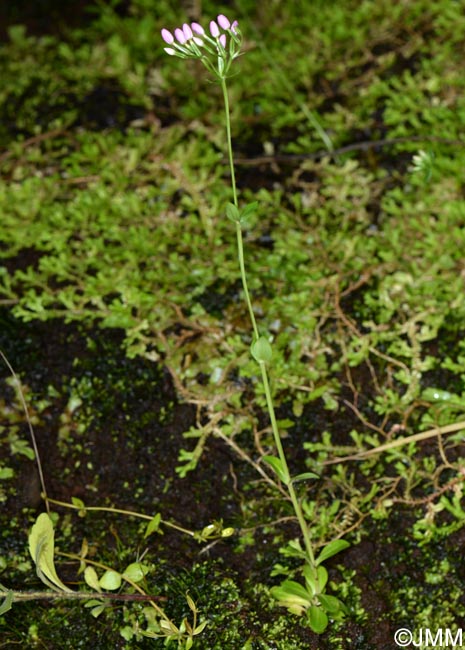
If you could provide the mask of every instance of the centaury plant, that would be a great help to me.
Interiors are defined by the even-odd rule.
[[[343,616],[345,607],[339,599],[326,593],[328,574],[322,563],[349,545],[345,540],[337,539],[330,542],[317,554],[311,539],[311,522],[307,522],[295,486],[297,482],[319,478],[312,472],[291,476],[277,421],[270,387],[269,368],[272,362],[272,349],[269,338],[258,327],[248,287],[242,231],[248,219],[256,210],[257,202],[240,207],[235,177],[227,80],[232,63],[241,53],[242,35],[237,21],[232,22],[225,16],[221,14],[209,23],[209,32],[196,22],[176,28],[173,33],[165,28],[160,31],[167,46],[165,50],[168,55],[186,59],[199,59],[221,86],[224,104],[227,148],[232,190],[232,202],[226,205],[226,216],[235,224],[239,265],[243,291],[252,327],[251,354],[258,364],[262,381],[277,455],[265,456],[263,460],[285,486],[301,530],[303,548],[299,539],[291,543],[293,554],[303,562],[302,569],[303,583],[288,579],[271,589],[272,595],[292,613],[307,616],[310,627],[319,634],[326,629],[330,618],[336,619]]]

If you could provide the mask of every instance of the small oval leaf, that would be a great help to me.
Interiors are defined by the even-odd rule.
[[[241,223],[245,222],[248,218],[256,212],[258,205],[258,201],[254,201],[254,202],[247,204],[240,212],[240,221]]]
[[[97,591],[101,593],[101,585],[100,587],[98,576],[95,570],[92,566],[86,566],[84,573],[84,579],[88,586]]]
[[[269,342],[264,336],[260,336],[251,346],[251,353],[255,360],[260,363],[267,363],[271,361],[272,357],[272,350],[271,346]]]
[[[226,207],[226,214],[228,218],[232,221],[236,223],[240,223],[241,217],[241,216],[238,209],[234,204],[230,203],[228,203]]]
[[[320,476],[313,472],[306,472],[301,474],[297,475],[292,478],[292,483],[295,483],[301,481],[313,479],[318,479],[321,477]]]
[[[136,583],[141,581],[149,571],[149,567],[139,562],[128,565],[123,574],[124,578]]]
[[[341,551],[349,547],[351,545],[346,540],[338,539],[339,540],[334,540],[325,546],[319,555],[316,559],[317,566],[329,558],[335,555]]]
[[[335,614],[340,611],[341,607],[341,603],[338,598],[330,595],[320,594],[318,596],[318,600],[325,611],[331,614]]]
[[[309,622],[311,628],[315,633],[320,634],[325,630],[328,624],[328,617],[325,611],[320,607],[313,605],[308,609],[307,615]]]
[[[147,526],[145,531],[144,538],[146,538],[153,533],[157,532],[155,533],[163,534],[163,532],[160,528],[161,520],[161,514],[157,513],[150,521]]]
[[[99,582],[100,586],[105,590],[109,590],[109,591],[118,589],[121,585],[122,579],[121,574],[113,570],[107,570],[100,579]]]

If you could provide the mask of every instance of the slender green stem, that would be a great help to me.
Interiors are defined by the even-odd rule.
[[[91,512],[92,511],[97,511],[109,512],[131,516],[149,521],[153,520],[153,515],[148,515],[134,511],[116,508],[99,506],[87,506],[80,504],[69,503],[46,497],[43,495],[44,499],[53,504],[72,509]],[[160,519],[160,523],[192,537],[196,536],[195,532],[163,519]]]
[[[244,255],[243,239],[241,225],[240,223],[236,223],[237,248],[243,289],[253,329],[255,341],[259,338],[259,332],[248,288],[246,272],[245,268]]]
[[[226,80],[223,76],[221,79],[221,86],[223,94],[226,122],[227,142],[228,154],[231,177],[231,183],[233,194],[233,201],[235,206],[238,207],[237,190],[236,186],[234,162],[233,157],[232,142],[231,131],[230,114],[229,101]]]
[[[309,529],[291,479],[287,461],[283,447],[276,419],[266,366],[265,362],[259,362],[266,399],[275,444],[282,467],[286,476],[289,477],[286,486],[288,490],[290,498],[302,532],[305,547],[309,562],[314,567],[315,561],[313,548],[310,537]]]
[[[308,526],[290,476],[288,465],[278,427],[268,378],[268,374],[265,362],[259,362],[269,415],[275,444],[284,474],[287,478],[286,485],[292,504],[300,526],[309,563],[315,568],[315,559]],[[237,220],[236,225],[237,246],[240,271],[244,294],[251,320],[255,340],[259,340],[259,333],[248,288],[246,271],[245,269],[243,240],[241,224]],[[238,209],[238,203],[231,135],[230,113],[226,79],[222,76],[221,85],[223,94],[225,114],[228,156],[229,161],[234,204]]]
[[[237,246],[241,277],[245,298],[253,328],[255,340],[259,339],[259,333],[248,288],[247,278],[245,269],[243,239],[241,224],[236,221],[236,226]],[[229,101],[226,82],[225,78],[221,78],[221,84],[224,102],[226,126],[228,155],[230,170],[234,205],[238,208],[237,190],[232,145],[230,116]]]

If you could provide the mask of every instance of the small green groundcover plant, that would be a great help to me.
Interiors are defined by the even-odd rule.
[[[255,315],[248,287],[242,230],[257,209],[257,202],[240,206],[235,178],[227,81],[233,63],[241,53],[242,35],[237,21],[232,22],[222,13],[205,30],[197,21],[175,29],[173,33],[164,27],[161,32],[167,54],[182,59],[198,59],[220,85],[224,102],[226,141],[230,170],[232,201],[225,206],[225,216],[234,224],[237,243],[238,262],[244,297],[251,324],[251,354],[257,364],[263,386],[276,454],[265,456],[263,460],[274,477],[272,482],[291,503],[300,528],[301,537],[290,542],[286,554],[298,561],[300,579],[288,579],[270,589],[273,598],[295,616],[305,617],[313,632],[322,633],[327,627],[330,620],[340,620],[346,612],[346,607],[338,598],[327,593],[329,575],[323,563],[350,545],[345,540],[335,539],[317,550],[312,540],[312,522],[307,521],[295,485],[318,477],[313,471],[291,476],[276,416],[270,385],[270,370],[273,360],[273,353],[269,335],[260,330]],[[177,626],[167,615],[159,603],[140,586],[149,570],[143,562],[132,562],[121,572],[89,559],[84,545],[79,555],[67,556],[79,561],[86,584],[93,590],[93,594],[72,591],[59,579],[54,566],[54,534],[52,516],[48,512],[40,515],[32,529],[29,539],[29,549],[39,577],[51,590],[50,597],[87,599],[93,615],[98,616],[112,599],[119,597],[112,593],[126,583],[137,593],[129,595],[148,601],[144,612],[148,627],[142,632],[145,636],[164,639],[188,650],[205,627],[206,621],[198,622],[198,611],[192,598],[187,594],[187,602],[192,614],[192,620],[183,619]],[[178,529],[201,541],[230,536],[233,529],[211,524],[199,533]],[[14,601],[32,596],[4,590],[0,614],[8,610]],[[147,535],[157,531],[161,524],[172,525],[161,521],[161,516],[148,517],[141,514],[148,520]],[[70,506],[83,512],[92,509],[75,499]],[[47,510],[54,501],[48,498],[41,478]],[[115,510],[133,516],[138,514]]]

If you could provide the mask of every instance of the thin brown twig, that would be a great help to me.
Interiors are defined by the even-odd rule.
[[[19,144],[23,150],[28,147],[41,142],[55,137],[59,135],[64,135],[68,132],[62,128],[57,128],[45,133],[40,134],[29,138],[20,143],[16,142],[17,146]],[[0,156],[0,162],[1,162],[13,156],[15,152],[8,150],[3,152]]]
[[[435,492],[425,497],[417,499],[407,499],[399,497],[394,497],[392,500],[393,503],[401,503],[412,506],[423,505],[430,503],[434,501],[440,496],[446,492],[454,488],[457,484],[461,483],[465,480],[465,476],[459,476],[452,479],[442,487],[437,489]]]
[[[103,592],[58,592],[53,591],[49,592],[41,591],[22,591],[9,590],[5,591],[0,591],[0,598],[6,598],[9,592],[13,594],[13,602],[36,600],[46,600],[69,599],[76,600],[103,599],[125,601],[147,601],[151,600],[164,601],[168,599],[163,596],[154,596],[139,593],[135,594],[119,594]]]
[[[464,146],[465,142],[461,140],[456,140],[431,136],[412,136],[408,137],[388,138],[352,143],[330,151],[326,149],[311,153],[293,154],[278,154],[263,156],[259,156],[252,158],[236,158],[235,163],[239,165],[273,164],[277,162],[298,162],[308,160],[315,160],[323,158],[334,158],[342,154],[354,151],[362,151],[400,144],[407,144],[411,142],[436,142],[442,144],[454,146]]]
[[[377,447],[351,455],[323,461],[323,465],[327,465],[352,460],[363,460],[369,457],[412,442],[417,442],[438,436],[456,432],[465,429],[465,420],[453,424],[442,427],[438,427],[422,432],[394,440]]]
[[[50,509],[48,500],[43,471],[36,439],[31,420],[20,380],[3,352],[0,349],[0,355],[10,372],[16,383],[21,403],[26,419],[35,456],[36,463],[38,470],[42,490],[43,498],[44,498],[47,512],[50,516]]]

